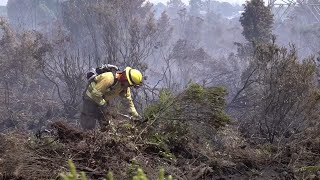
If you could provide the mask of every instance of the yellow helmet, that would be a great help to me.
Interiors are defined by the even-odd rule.
[[[132,67],[127,67],[125,68],[126,76],[128,81],[131,86],[134,85],[139,85],[141,84],[143,80],[143,76],[142,74],[139,70],[131,68]]]

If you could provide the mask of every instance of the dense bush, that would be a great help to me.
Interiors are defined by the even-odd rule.
[[[304,130],[318,114],[319,93],[317,89],[317,85],[315,79],[315,64],[312,58],[308,58],[300,62],[297,56],[296,50],[294,46],[289,49],[272,44],[263,44],[257,46],[255,50],[254,55],[247,70],[242,74],[243,84],[243,88],[239,92],[239,96],[237,101],[238,107],[242,107],[241,111],[243,116],[239,119],[242,124],[243,130],[252,135],[253,134],[263,138],[272,143],[282,141],[284,137],[288,137]]]
[[[205,88],[197,84],[190,84],[188,88],[184,91],[175,95],[167,90],[162,90],[160,94],[159,101],[151,105],[145,109],[144,116],[148,122],[148,127],[146,131],[143,135],[145,138],[147,143],[154,145],[158,150],[156,151],[162,155],[160,156],[166,156],[174,159],[174,153],[186,147],[186,144],[197,141],[203,142],[202,146],[196,147],[200,149],[207,144],[213,145],[211,142],[218,129],[230,122],[229,116],[224,112],[226,89],[221,87],[211,88]]]

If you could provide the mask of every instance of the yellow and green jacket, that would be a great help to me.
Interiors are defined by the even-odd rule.
[[[129,108],[129,112],[134,116],[138,116],[138,114],[134,105],[131,95],[131,91],[129,87],[123,87],[120,82],[115,82],[115,78],[113,73],[111,72],[107,72],[101,74],[97,76],[90,82],[88,86],[85,94],[92,100],[101,106],[104,105],[113,99],[118,96],[124,97],[127,100]]]

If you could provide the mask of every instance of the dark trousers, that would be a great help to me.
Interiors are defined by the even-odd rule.
[[[89,96],[84,95],[83,98],[82,109],[81,107],[80,123],[81,127],[86,130],[91,130],[95,128],[96,126],[96,121],[98,120],[101,130],[105,131],[109,124],[109,113],[106,113],[106,109],[103,109],[88,97]]]

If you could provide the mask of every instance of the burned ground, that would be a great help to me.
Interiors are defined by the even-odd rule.
[[[290,150],[281,153],[282,161],[276,159],[272,160],[274,155],[279,152],[271,147],[255,147],[247,143],[242,139],[238,137],[236,131],[230,126],[225,127],[218,132],[216,137],[222,141],[223,147],[206,147],[202,142],[197,144],[197,140],[190,139],[189,143],[177,145],[166,152],[162,145],[154,143],[139,140],[138,134],[128,131],[120,133],[115,132],[103,133],[98,131],[82,132],[63,122],[59,122],[52,125],[48,132],[39,136],[16,133],[12,133],[0,136],[1,145],[0,158],[1,168],[0,170],[2,179],[58,179],[59,173],[68,171],[66,160],[70,159],[75,163],[77,170],[85,172],[90,179],[100,179],[106,176],[107,172],[112,171],[115,179],[131,179],[138,167],[143,169],[150,179],[156,179],[160,167],[164,167],[166,174],[170,174],[176,179],[299,179],[299,173],[289,166],[292,160]],[[310,164],[320,160],[318,159],[309,159]],[[310,148],[315,145],[309,145]]]
[[[0,175],[2,179],[59,179],[59,173],[70,171],[66,161],[71,158],[78,171],[84,171],[89,179],[102,179],[111,171],[116,179],[131,179],[136,173],[138,168],[142,168],[150,179],[157,179],[160,168],[164,168],[166,175],[172,175],[174,179],[276,179],[304,179],[309,178],[316,180],[319,176],[316,164],[320,162],[319,151],[319,138],[316,126],[300,134],[290,137],[292,139],[284,146],[279,144],[259,143],[252,137],[244,137],[238,129],[238,123],[230,118],[223,110],[225,92],[224,88],[204,88],[198,85],[191,85],[186,91],[175,96],[165,91],[161,93],[160,100],[145,109],[144,117],[145,121],[141,123],[132,122],[122,116],[117,116],[113,119],[107,132],[101,132],[97,129],[92,131],[84,131],[69,121],[55,120],[44,129],[31,133],[23,133],[19,131],[12,131],[0,135]]]

